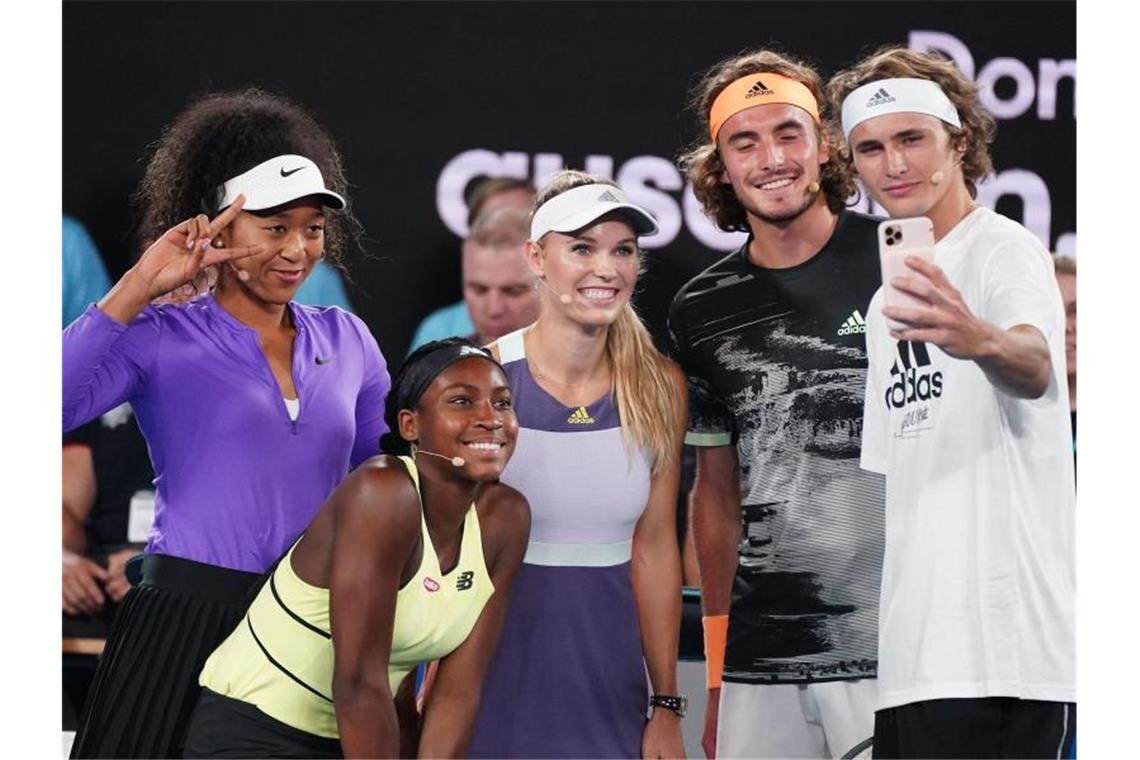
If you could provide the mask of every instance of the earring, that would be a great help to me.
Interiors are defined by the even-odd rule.
[[[211,243],[214,248],[219,249],[224,248],[224,241],[220,237],[216,237]]]
[[[820,190],[821,187],[818,181],[813,180],[809,183],[808,188],[809,194],[817,194]]]

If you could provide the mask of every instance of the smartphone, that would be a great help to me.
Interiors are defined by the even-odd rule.
[[[878,240],[885,305],[903,308],[928,308],[928,304],[890,285],[892,278],[918,274],[904,264],[906,256],[915,256],[933,262],[935,245],[932,222],[926,217],[888,219],[878,225]],[[892,329],[899,329],[904,326],[888,319],[888,323]]]

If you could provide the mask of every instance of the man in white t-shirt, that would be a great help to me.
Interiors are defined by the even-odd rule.
[[[1070,448],[1064,314],[1048,253],[1028,230],[974,202],[977,180],[992,170],[988,150],[995,124],[978,103],[976,86],[943,58],[898,48],[881,51],[834,76],[827,91],[838,107],[854,165],[869,194],[894,217],[928,217],[935,233],[934,264],[908,256],[908,275],[884,283],[866,311],[868,370],[861,458],[863,468],[887,474],[886,533],[879,634],[879,700],[874,739],[875,757],[1066,757],[1075,727],[1074,478]],[[884,289],[892,287],[918,298],[923,308],[884,307]]]

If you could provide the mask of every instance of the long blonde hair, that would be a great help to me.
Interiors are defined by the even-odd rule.
[[[605,352],[613,377],[613,394],[622,423],[625,441],[646,450],[653,459],[652,474],[657,475],[672,463],[677,455],[674,432],[680,421],[676,419],[677,407],[672,401],[672,395],[677,392],[671,380],[668,361],[655,347],[651,336],[631,304],[627,303],[607,330]],[[592,184],[618,185],[610,179],[574,170],[564,170],[557,173],[537,194],[534,210],[552,198],[575,187]]]
[[[670,378],[667,361],[657,350],[647,329],[631,305],[627,303],[608,330],[606,340],[606,353],[614,379],[614,395],[626,438],[649,452],[653,458],[652,474],[656,475],[673,462],[677,454],[673,432],[678,424],[676,406],[670,399],[677,391]]]

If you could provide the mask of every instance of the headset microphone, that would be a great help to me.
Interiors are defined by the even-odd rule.
[[[466,464],[466,460],[459,456],[449,457],[445,455],[432,452],[420,448],[416,448],[415,454],[426,454],[447,460],[455,467],[462,467]]]
[[[550,292],[558,297],[560,302],[565,305],[570,305],[573,301],[571,296],[565,294],[559,293],[552,288],[547,281],[545,275],[540,277],[540,281]]]
[[[932,185],[936,186],[942,183],[946,179],[946,175],[943,171],[939,170],[931,174],[929,181]],[[963,161],[959,160],[955,161],[952,168],[960,167]]]

